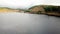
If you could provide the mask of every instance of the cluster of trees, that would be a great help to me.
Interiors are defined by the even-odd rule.
[[[44,8],[46,12],[56,12],[60,13],[60,6],[45,6]]]

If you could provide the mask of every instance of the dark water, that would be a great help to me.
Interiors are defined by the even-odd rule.
[[[60,18],[58,17],[51,16],[43,15],[31,14],[17,13],[0,13],[0,34],[60,34]]]

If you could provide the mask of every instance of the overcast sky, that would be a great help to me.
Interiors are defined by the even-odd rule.
[[[60,1],[58,0],[0,0],[0,6],[5,6],[17,8],[18,7],[19,9],[19,7],[23,8],[27,8],[31,6],[43,4],[52,5],[60,5]]]

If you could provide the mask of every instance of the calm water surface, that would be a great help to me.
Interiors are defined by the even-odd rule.
[[[0,34],[60,34],[60,18],[58,17],[51,16],[43,15],[32,14],[20,13],[0,13]]]

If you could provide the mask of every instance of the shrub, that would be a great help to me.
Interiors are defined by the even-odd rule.
[[[32,12],[30,10],[26,10],[25,12]]]

